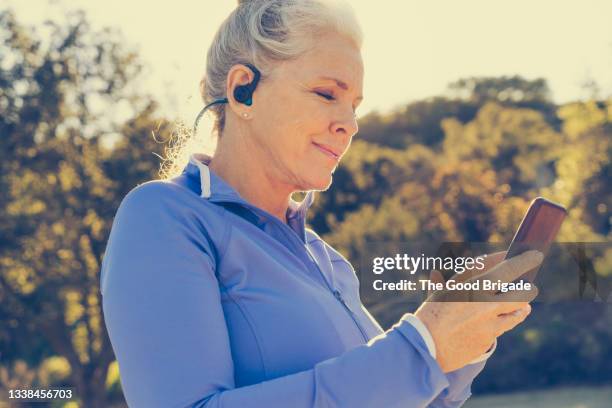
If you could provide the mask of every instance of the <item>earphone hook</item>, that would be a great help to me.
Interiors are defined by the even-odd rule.
[[[238,86],[234,90],[234,97],[239,102],[250,106],[252,102],[252,95],[260,79],[261,75],[258,69],[249,63],[242,63],[246,66],[251,69],[254,74],[254,80],[247,84]],[[195,135],[197,131],[197,127],[200,120],[204,113],[213,105],[224,103],[228,103],[228,97],[216,100],[207,105],[203,108],[201,110],[196,117],[193,127],[193,134]]]

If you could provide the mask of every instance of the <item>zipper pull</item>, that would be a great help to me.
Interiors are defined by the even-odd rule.
[[[368,341],[368,337],[359,323],[355,314],[344,300],[340,291],[336,289],[335,288],[332,292],[334,296],[343,306],[352,319],[361,334],[363,338],[366,342]]]
[[[346,306],[346,304],[339,290],[335,289],[333,292],[334,297],[340,302],[344,305]]]

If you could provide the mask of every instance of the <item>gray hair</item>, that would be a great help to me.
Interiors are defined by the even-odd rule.
[[[351,39],[360,49],[362,44],[362,33],[353,11],[349,4],[342,0],[239,0],[236,8],[223,22],[216,33],[207,54],[205,75],[200,82],[200,90],[204,105],[226,97],[227,76],[230,69],[237,64],[251,63],[261,71],[261,81],[264,81],[276,63],[297,58],[315,45],[318,36],[332,31]],[[195,134],[190,137],[184,136],[171,147],[167,160],[172,162],[168,171],[163,172],[169,175],[183,169],[176,168],[190,155],[185,150],[193,150]],[[220,137],[225,127],[225,104],[218,104],[209,108],[215,118],[213,130]],[[188,143],[192,148],[187,148]]]
[[[342,34],[354,41],[357,46],[361,48],[362,34],[351,8],[344,2],[325,0],[240,0],[238,6],[222,24],[216,34],[207,54],[206,74],[200,84],[202,98],[205,104],[225,97],[227,74],[232,66],[243,63],[251,63],[261,71],[263,80],[275,62],[294,59],[298,57],[314,45],[314,41],[318,35],[332,31]],[[215,129],[220,136],[225,126],[225,105],[221,104],[211,108],[216,115]]]

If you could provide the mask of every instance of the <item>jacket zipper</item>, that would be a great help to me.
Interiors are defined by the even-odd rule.
[[[315,266],[321,276],[327,287],[329,291],[337,301],[341,303],[345,310],[351,318],[361,334],[363,339],[367,344],[368,338],[364,330],[359,323],[355,314],[350,308],[342,296],[341,292],[337,289],[333,288],[329,282],[320,268],[314,257],[306,245],[301,242],[301,239],[299,243],[305,250],[308,254],[311,261]],[[285,224],[280,221],[273,219],[272,222],[277,222],[281,224],[281,228],[291,228]],[[291,230],[286,232],[293,237],[290,239],[296,239],[294,230]]]
[[[342,296],[339,290],[334,290],[333,293],[337,300],[342,304],[353,320],[355,324],[361,333],[361,334],[363,338],[366,343],[368,342],[368,339],[366,334],[362,327],[357,320],[357,319],[354,313],[346,303],[342,297]]]
[[[352,319],[354,323],[360,332],[366,344],[368,340],[366,333],[359,323],[355,314],[350,308],[342,296],[341,292],[337,289],[333,288],[326,278],[307,246],[304,247],[310,258],[312,262],[316,267],[327,286],[332,295],[341,303],[346,311]],[[293,233],[293,231],[290,232]]]
[[[342,296],[340,291],[332,287],[323,273],[307,246],[299,240],[299,245],[304,247],[305,250],[308,254],[311,261],[316,267],[327,287],[330,293],[343,307],[358,329],[361,334],[363,339],[367,344],[368,338],[364,330],[358,321],[356,315],[350,308]],[[211,200],[214,202],[228,202],[240,204],[254,212],[259,213],[261,210],[242,201],[229,198],[219,200]],[[285,235],[290,235],[292,240],[298,239],[294,231],[286,224],[274,217],[266,217],[270,220],[279,224],[281,229],[289,229]]]

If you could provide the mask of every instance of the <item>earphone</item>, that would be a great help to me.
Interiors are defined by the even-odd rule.
[[[254,72],[254,77],[253,81],[247,84],[238,86],[235,88],[233,93],[235,100],[250,107],[252,104],[252,96],[261,76],[259,70],[249,63],[242,64],[246,66]],[[198,124],[204,113],[213,105],[224,103],[228,103],[228,97],[216,100],[207,105],[198,113],[193,126],[193,134],[196,133]]]

